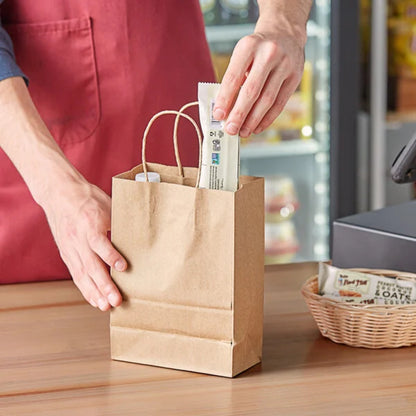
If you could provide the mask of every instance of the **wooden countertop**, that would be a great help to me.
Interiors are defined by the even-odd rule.
[[[109,315],[98,311],[86,304],[70,281],[0,286],[0,416],[40,415],[44,416],[163,415],[191,416],[246,415],[332,415],[416,415],[416,348],[404,348],[392,350],[375,350],[357,349],[335,344],[321,336],[300,294],[300,285],[318,269],[314,263],[266,267],[265,288],[265,325],[263,362],[233,380],[224,378],[114,361],[110,360],[109,341]]]

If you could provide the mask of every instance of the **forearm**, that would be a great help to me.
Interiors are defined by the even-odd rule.
[[[11,160],[25,181],[36,202],[43,207],[50,196],[56,194],[55,185],[64,181],[83,181],[82,177],[69,162],[49,132],[38,113],[32,101],[22,77],[13,77],[0,81],[0,146]]]
[[[306,42],[307,37],[306,32],[306,24],[308,20],[310,11],[312,6],[313,0],[258,0],[259,8],[259,18],[256,27],[256,31],[265,32],[271,31],[278,32],[284,31],[300,41],[304,45]]]

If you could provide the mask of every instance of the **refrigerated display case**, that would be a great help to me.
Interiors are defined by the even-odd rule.
[[[386,0],[361,0],[360,20],[362,24],[362,36],[363,86],[365,86],[359,120],[359,146],[360,154],[358,170],[360,179],[358,193],[359,211],[373,210],[409,201],[415,198],[415,184],[395,184],[391,178],[390,169],[397,155],[416,132],[416,55],[415,44],[416,36],[415,3],[409,0],[398,1]]]
[[[305,53],[305,71],[301,84],[289,101],[284,111],[264,133],[252,136],[247,140],[242,140],[241,149],[241,174],[246,175],[264,176],[266,181],[266,198],[275,202],[271,204],[266,202],[266,262],[273,263],[277,262],[311,260],[325,260],[329,258],[330,216],[330,90],[331,0],[317,0],[314,4],[307,27],[308,37]],[[227,67],[231,53],[237,41],[244,36],[253,33],[258,12],[257,2],[245,0],[201,0],[201,6],[205,18],[207,39],[209,43],[218,80],[220,81]]]

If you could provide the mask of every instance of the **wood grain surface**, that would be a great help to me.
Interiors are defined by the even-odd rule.
[[[233,380],[224,378],[114,361],[110,360],[109,341],[109,315],[98,311],[86,304],[71,282],[54,282],[0,286],[0,416],[40,415],[44,416],[67,415],[99,416],[112,415],[172,415],[176,416],[251,415],[416,415],[416,349],[412,347],[392,350],[367,350],[338,345],[322,337],[308,311],[299,291],[301,284],[316,271],[316,264],[306,263],[297,265],[275,266],[266,269],[265,286],[265,325],[263,362]]]

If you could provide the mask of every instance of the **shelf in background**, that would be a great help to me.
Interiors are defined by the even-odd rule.
[[[307,139],[303,140],[299,139],[300,140],[284,141],[274,144],[253,143],[241,146],[240,151],[240,157],[243,159],[267,158],[313,154],[317,153],[320,149],[319,143],[313,139]]]
[[[394,112],[392,111],[387,113],[386,118],[387,123],[416,123],[416,111],[402,112]]]
[[[247,24],[219,25],[209,26],[206,27],[206,33],[207,39],[209,43],[216,43],[228,41],[237,41],[241,38],[245,36],[254,32],[255,27],[255,23],[249,23]],[[308,21],[307,26],[307,31],[308,37],[313,37],[318,36],[322,33],[322,29],[313,21]]]

